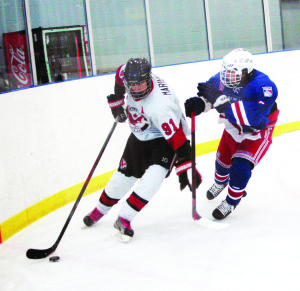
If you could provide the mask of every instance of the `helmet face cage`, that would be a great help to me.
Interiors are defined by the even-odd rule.
[[[226,87],[233,88],[239,85],[241,81],[249,75],[253,70],[254,65],[253,58],[251,53],[244,49],[236,49],[228,54],[223,58],[223,62],[220,74],[221,81]]]
[[[152,86],[151,71],[151,66],[149,62],[144,58],[139,58],[133,59],[131,58],[127,63],[125,67],[124,74],[124,83],[127,94],[130,94],[134,100],[140,100],[146,98],[150,94]]]

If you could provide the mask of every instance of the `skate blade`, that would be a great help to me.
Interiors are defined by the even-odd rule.
[[[121,233],[117,230],[111,234],[112,238],[123,243],[127,243],[133,238],[127,235],[125,235]]]
[[[224,229],[228,227],[229,225],[230,224],[215,222],[217,221],[213,221],[204,217],[202,217],[198,220],[195,220],[196,223],[202,226],[213,229]]]

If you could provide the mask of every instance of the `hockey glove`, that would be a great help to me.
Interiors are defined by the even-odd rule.
[[[177,155],[177,160],[175,164],[176,174],[178,175],[179,179],[180,186],[180,190],[183,190],[187,185],[192,192],[192,169],[191,152],[191,148],[188,140],[186,140],[184,144],[181,146],[175,151]],[[202,181],[202,178],[200,173],[196,170],[196,188],[198,188]]]
[[[212,85],[208,83],[198,83],[198,91],[197,96],[202,96],[211,103],[216,110],[220,113],[222,113],[226,111],[230,105],[231,101],[231,97],[224,95],[224,93]]]
[[[185,108],[185,112],[187,117],[191,117],[191,113],[194,111],[195,112],[195,116],[200,115],[201,113],[209,111],[211,108],[211,104],[208,102],[202,97],[192,97],[188,99],[187,99],[184,104]]]
[[[117,98],[115,94],[110,94],[107,98],[109,106],[111,109],[113,115],[116,120],[121,123],[125,122],[127,118],[125,111],[123,107],[124,103],[124,99],[123,98],[121,99]]]

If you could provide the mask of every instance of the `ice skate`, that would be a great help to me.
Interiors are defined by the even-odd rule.
[[[236,206],[228,204],[226,200],[223,200],[221,204],[213,211],[212,215],[215,219],[219,220],[223,220],[225,218],[231,213],[233,212],[236,207]]]
[[[215,182],[209,189],[207,192],[207,199],[210,200],[214,199],[215,198],[227,187],[228,183],[222,184],[218,184]]]
[[[225,200],[213,211],[212,216],[216,219],[221,220],[225,218],[231,213],[232,213],[234,209],[235,209],[237,205],[231,205]],[[246,196],[248,192],[244,191],[242,197],[242,198]]]
[[[131,229],[130,221],[127,220],[121,217],[118,217],[114,224],[114,227],[117,231],[114,233],[112,235],[113,238],[120,241],[124,243],[126,243],[130,241],[134,234],[134,232],[132,228]]]
[[[83,221],[85,225],[89,227],[96,223],[98,221],[103,217],[103,215],[96,207],[91,213],[84,217]]]

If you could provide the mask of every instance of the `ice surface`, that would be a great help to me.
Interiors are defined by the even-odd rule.
[[[222,291],[299,290],[300,232],[299,150],[300,130],[274,138],[270,150],[254,171],[247,189],[248,194],[233,213],[222,224],[228,224],[228,227],[217,229],[199,225],[192,220],[191,193],[187,190],[180,192],[176,176],[173,172],[155,196],[131,224],[136,234],[130,243],[123,244],[112,239],[113,225],[118,213],[119,204],[97,224],[90,228],[83,227],[82,219],[97,203],[100,192],[84,197],[80,203],[64,236],[54,255],[60,255],[60,262],[50,263],[49,258],[38,260],[28,260],[25,255],[28,248],[48,248],[53,245],[59,234],[74,203],[72,203],[50,214],[31,225],[0,245],[0,290],[4,291],[89,290],[186,290]],[[211,213],[224,197],[225,193],[215,200],[211,201],[206,200],[205,193],[213,181],[215,153],[197,157],[197,167],[203,177],[203,183],[197,191],[197,210],[205,218],[212,219]]]

